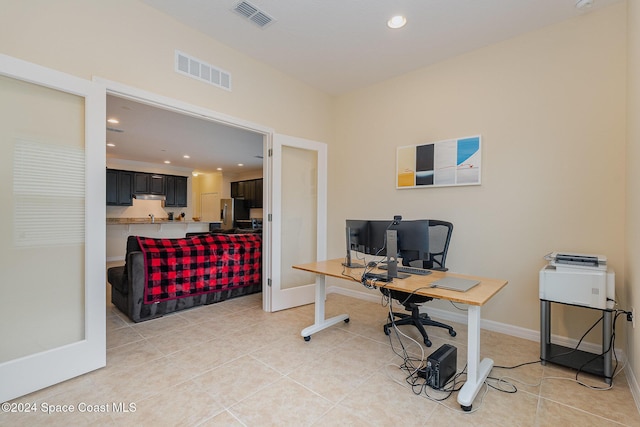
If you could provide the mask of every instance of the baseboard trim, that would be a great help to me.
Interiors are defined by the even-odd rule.
[[[108,257],[106,258],[106,262],[113,262],[124,261],[125,259],[125,257],[123,256],[118,256],[116,257]]]
[[[540,331],[528,329],[495,321],[485,319],[481,319],[481,328],[487,330],[525,339],[536,342],[540,342]],[[348,289],[337,286],[331,286],[327,288],[327,294],[334,293],[369,301],[379,303],[382,296],[370,293]],[[467,317],[466,313],[457,313],[437,308],[429,307],[428,310],[429,314],[441,320],[467,324]],[[556,335],[552,335],[552,343],[572,348],[578,344],[578,340]],[[601,346],[594,343],[587,343],[583,342],[580,346],[581,350],[597,354],[601,353],[602,349]],[[621,364],[626,360],[625,352],[617,347],[615,351]],[[635,384],[636,390],[631,389],[637,404],[640,395],[640,390],[636,381]],[[630,369],[626,369],[626,373],[630,373]]]

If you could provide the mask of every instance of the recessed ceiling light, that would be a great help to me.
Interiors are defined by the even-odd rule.
[[[577,0],[576,3],[575,7],[579,9],[589,8],[593,6],[593,0]]]
[[[219,167],[218,166],[217,171],[222,171],[223,169]]]
[[[192,172],[192,176],[197,177],[198,175],[198,173],[196,172]]]
[[[120,121],[115,118],[110,118],[106,121],[109,123],[114,124],[118,124],[119,122]]]
[[[244,166],[244,164],[240,163],[237,165],[240,167]]]
[[[113,143],[107,143],[106,145],[109,147],[115,147],[115,144]]]
[[[165,164],[169,164],[172,162],[168,160],[165,160],[164,162]]]
[[[403,27],[406,23],[407,21],[405,17],[401,15],[393,16],[393,17],[387,21],[387,25],[389,28],[396,29]]]
[[[188,159],[191,157],[188,155],[184,155],[183,158]]]

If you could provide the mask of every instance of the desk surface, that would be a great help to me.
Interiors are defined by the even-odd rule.
[[[507,284],[507,280],[480,277],[447,272],[434,271],[429,275],[425,276],[413,275],[405,279],[395,279],[391,282],[378,282],[376,286],[407,292],[414,292],[418,294],[465,304],[469,305],[482,306]],[[342,267],[343,258],[337,259],[292,266],[293,268],[318,274],[344,279],[349,279],[349,275],[354,280],[359,282],[363,271],[363,268],[357,269]],[[481,281],[480,283],[466,292],[462,292],[430,287],[431,283],[444,277],[456,277]],[[372,272],[381,273],[386,271],[376,269]]]

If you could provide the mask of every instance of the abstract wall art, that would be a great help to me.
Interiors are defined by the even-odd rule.
[[[397,152],[396,179],[396,189],[470,185],[481,185],[481,135],[467,137],[409,146],[398,147]]]

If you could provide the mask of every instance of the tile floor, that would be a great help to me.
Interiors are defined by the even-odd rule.
[[[538,363],[511,370],[494,368],[491,377],[504,377],[517,388],[517,393],[505,393],[489,387],[483,388],[474,402],[472,413],[462,413],[454,394],[439,403],[416,394],[406,385],[402,371],[397,367],[403,360],[392,351],[389,339],[382,331],[387,309],[378,304],[333,294],[327,298],[327,316],[348,312],[351,321],[314,334],[310,342],[303,341],[298,332],[313,322],[313,305],[274,313],[264,313],[261,308],[261,293],[173,314],[156,320],[134,324],[110,304],[107,310],[107,367],[21,398],[15,401],[79,406],[81,402],[93,405],[108,405],[110,412],[82,412],[55,414],[0,414],[0,425],[21,426],[143,426],[147,425],[224,426],[470,426],[640,426],[640,418],[623,372],[615,378],[613,389],[606,391],[591,390],[570,380],[575,374],[571,371]],[[538,343],[483,330],[481,355],[493,358],[497,365],[508,366],[539,359]],[[443,330],[428,328],[434,345],[425,352],[430,353],[445,343],[453,344],[458,349],[458,369],[463,368],[466,358],[466,326],[454,324],[459,334],[453,339]],[[600,379],[581,376],[584,381],[597,387],[606,386]],[[129,412],[114,412],[113,403],[133,406]],[[415,355],[421,350],[404,337],[406,348]],[[410,336],[419,337],[412,327],[401,327]],[[429,389],[431,397],[444,398],[446,394]]]

